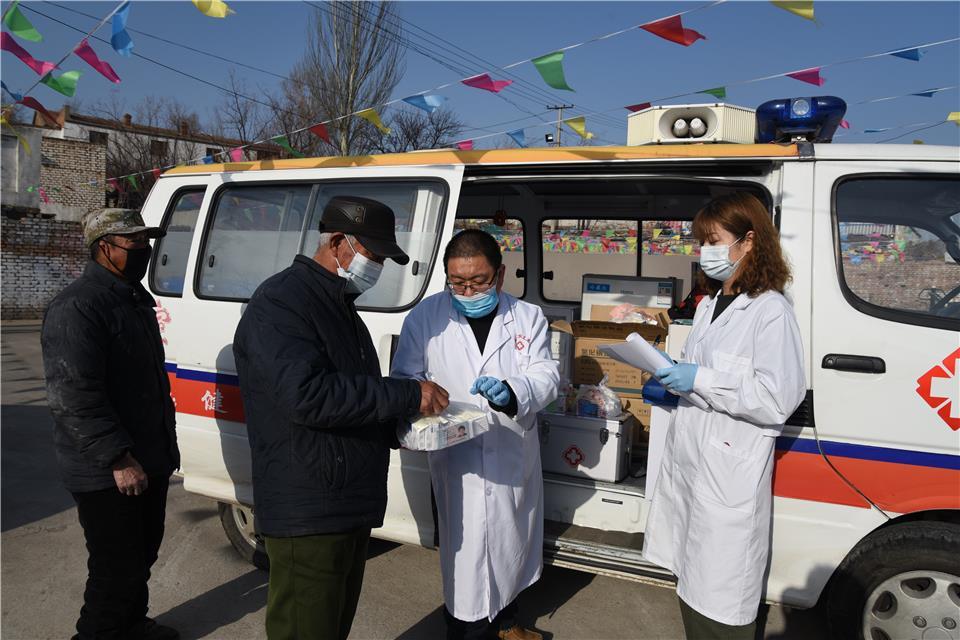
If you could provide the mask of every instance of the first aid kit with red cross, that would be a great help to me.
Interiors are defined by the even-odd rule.
[[[609,482],[620,482],[629,473],[636,421],[635,417],[628,413],[610,418],[598,418],[561,414],[541,413],[539,419],[541,446],[541,458],[543,471]]]

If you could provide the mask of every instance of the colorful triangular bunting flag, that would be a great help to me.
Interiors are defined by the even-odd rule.
[[[244,159],[244,150],[240,147],[236,147],[238,148],[231,149],[228,154],[231,161],[234,162],[242,162]]]
[[[318,123],[308,128],[309,131],[320,138],[328,144],[332,145],[332,143],[326,126],[322,123]]]
[[[419,94],[403,98],[403,101],[413,106],[423,110],[431,114],[443,105],[447,98],[443,96],[432,94]]]
[[[588,140],[593,138],[594,134],[586,130],[585,116],[578,116],[576,117],[563,120],[563,122],[582,138]]]
[[[130,57],[134,46],[131,38],[126,30],[126,25],[129,15],[129,1],[124,3],[113,15],[111,27],[112,26],[111,45],[118,54],[125,57]]]
[[[486,73],[460,81],[464,84],[471,87],[497,93],[514,82],[511,80],[494,80]]]
[[[813,0],[771,0],[772,4],[793,14],[811,21],[815,21],[814,12],[814,4]]]
[[[641,28],[653,34],[672,42],[685,46],[689,46],[700,39],[706,39],[705,36],[694,30],[683,27],[682,20],[680,14],[655,21],[640,25]]]
[[[23,96],[10,90],[4,82],[0,81],[0,86],[2,86],[3,91],[7,92],[15,102],[20,102],[23,100]]]
[[[700,93],[708,94],[712,95],[718,99],[724,99],[727,97],[727,93],[725,87],[716,87],[709,89],[704,90],[697,92]]]
[[[379,115],[375,109],[371,108],[358,112],[356,115],[372,124],[385,135],[390,135],[391,130],[383,124]]]
[[[524,131],[523,129],[518,129],[513,131],[507,132],[507,135],[515,141],[519,147],[523,148],[527,147]]]
[[[306,156],[293,148],[286,135],[280,135],[271,139],[271,141],[284,149],[294,157],[301,158]]]
[[[949,122],[951,121],[960,126],[960,110],[955,112],[950,112],[945,120]]]
[[[915,61],[920,61],[925,52],[918,48],[909,49],[901,51],[893,52],[890,55],[904,59]]]
[[[74,49],[74,53],[102,75],[112,82],[117,83],[121,82],[120,78],[113,69],[110,64],[100,59],[89,44],[86,38]]]
[[[3,16],[3,24],[7,26],[11,33],[20,39],[35,42],[41,42],[43,39],[40,33],[36,30],[25,16],[20,12],[18,5],[20,0],[15,0],[11,5]]]
[[[647,109],[651,107],[651,103],[647,102],[642,103],[638,103],[633,105],[629,105],[625,107],[628,111],[635,112],[641,111]]]
[[[206,16],[214,18],[224,18],[228,15],[236,13],[222,0],[192,0],[193,4]]]
[[[564,57],[564,51],[558,51],[530,60],[534,65],[546,84],[555,89],[561,90],[574,91],[567,83],[565,79],[562,64]]]
[[[817,86],[821,86],[825,83],[825,79],[820,76],[821,67],[816,67],[785,74],[788,77]]]
[[[50,125],[57,125],[57,117],[50,112],[36,99],[30,96],[25,96],[18,102],[31,109],[40,113],[47,120]]]
[[[76,91],[78,80],[81,74],[81,71],[67,71],[56,77],[49,73],[42,77],[39,82],[68,97],[72,97]]]
[[[473,144],[474,146],[473,140],[466,140],[460,141],[455,143],[455,146],[460,150],[464,151],[469,150],[473,150]]]
[[[32,56],[22,47],[6,32],[0,32],[0,50],[7,51],[12,53],[37,74],[43,76],[49,73],[57,67],[53,62],[39,61]]]

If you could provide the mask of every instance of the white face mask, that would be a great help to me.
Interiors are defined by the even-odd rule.
[[[734,273],[742,257],[736,262],[731,262],[729,256],[730,247],[740,242],[742,237],[730,245],[705,245],[701,247],[699,262],[703,271],[709,278],[723,282],[729,279]]]
[[[383,270],[383,265],[376,262],[357,252],[348,235],[344,237],[353,252],[354,256],[347,269],[343,269],[336,257],[338,275],[348,281],[347,288],[353,292],[361,294],[374,286],[377,282]]]

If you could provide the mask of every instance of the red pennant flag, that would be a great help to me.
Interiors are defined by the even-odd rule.
[[[52,125],[57,124],[57,118],[44,107],[41,103],[31,96],[25,96],[18,102],[21,104],[40,113]]]
[[[687,29],[683,27],[681,16],[677,15],[641,25],[640,28],[660,37],[675,43],[685,46],[689,46],[700,39],[707,39],[703,35],[696,31],[691,29]]]
[[[319,123],[309,127],[309,131],[320,138],[328,144],[332,145],[327,128],[323,123]]]
[[[0,50],[11,52],[36,73],[42,77],[57,68],[54,63],[36,60],[24,49],[6,32],[0,32]]]
[[[506,87],[512,84],[513,80],[494,80],[486,73],[460,81],[464,84],[471,87],[497,93]]]
[[[38,191],[41,199],[44,203],[48,203],[51,201],[50,200],[44,188],[40,187],[39,186]]]
[[[818,86],[822,86],[825,82],[825,79],[820,76],[821,66],[786,74],[787,76],[795,79],[804,82]]]
[[[123,189],[120,184],[116,178],[108,178],[107,183],[116,191],[122,193]]]
[[[626,106],[626,109],[632,112],[636,112],[641,111],[647,109],[651,107],[651,103],[647,102],[643,102],[645,103],[640,103],[632,105]]]
[[[110,64],[100,59],[90,45],[86,38],[74,49],[74,53],[102,75],[112,82],[117,83],[121,82],[120,78],[113,69]]]
[[[155,168],[151,170],[151,172],[155,179],[160,179],[162,172],[160,168]]]
[[[847,120],[843,119],[840,123],[840,128],[848,129],[850,128],[850,124]]]
[[[473,150],[473,140],[467,140],[461,141],[456,143],[456,147],[460,150]]]

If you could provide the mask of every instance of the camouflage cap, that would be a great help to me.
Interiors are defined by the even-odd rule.
[[[159,228],[146,226],[144,220],[137,209],[107,208],[99,211],[91,212],[84,217],[82,223],[84,239],[85,243],[88,247],[100,238],[106,235],[113,234],[121,235],[132,234],[145,231],[148,238],[156,238],[164,236],[165,232]]]

